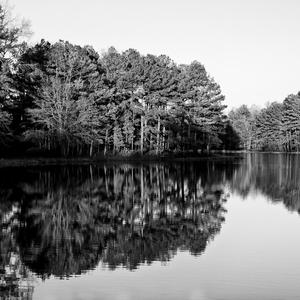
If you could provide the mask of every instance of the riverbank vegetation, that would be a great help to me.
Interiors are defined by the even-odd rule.
[[[135,153],[157,155],[163,153],[208,151],[212,148],[217,149],[232,148],[233,144],[237,144],[237,137],[232,135],[233,131],[224,113],[223,95],[220,87],[208,73],[202,64],[196,61],[186,65],[178,65],[165,55],[142,55],[137,50],[129,49],[121,53],[112,47],[99,55],[91,46],[78,46],[62,40],[52,44],[44,40],[33,46],[22,43],[23,27],[7,23],[8,14],[0,6],[1,59],[0,132],[1,154],[18,155],[26,153],[34,155],[59,156],[126,155],[131,155]]]
[[[189,64],[177,64],[170,58],[164,55],[144,55],[133,49],[119,52],[113,47],[99,54],[90,46],[79,46],[66,41],[59,41],[52,44],[43,39],[37,45],[29,45],[23,40],[29,33],[27,22],[16,22],[9,12],[0,3],[0,157],[130,157],[154,157],[208,153],[213,150],[300,151],[300,94],[290,95],[281,103],[271,103],[265,109],[249,108],[244,105],[225,114],[224,96],[219,85],[208,73],[203,65],[196,61]]]
[[[268,104],[264,109],[252,108],[248,108],[245,104],[233,110],[229,113],[229,119],[234,129],[240,137],[241,142],[240,147],[248,150],[269,151],[294,152],[300,152],[300,92],[295,95],[291,94],[281,103],[275,102]]]

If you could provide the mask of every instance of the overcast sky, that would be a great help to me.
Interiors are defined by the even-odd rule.
[[[300,0],[146,0],[11,0],[15,13],[30,20],[34,34],[31,39],[32,44],[43,38],[52,42],[62,39],[81,45],[91,44],[98,51],[113,46],[120,51],[130,48],[135,48],[143,54],[166,54],[178,63],[189,63],[194,60],[200,61],[220,85],[226,97],[226,104],[230,107],[236,107],[243,103],[250,105],[255,104],[261,106],[270,101],[281,101],[289,94],[299,92],[300,85]]]

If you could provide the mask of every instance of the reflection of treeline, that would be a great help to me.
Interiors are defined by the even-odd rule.
[[[247,196],[249,192],[257,190],[266,195],[274,202],[283,202],[287,209],[300,212],[300,170],[298,166],[300,165],[300,156],[291,154],[278,155],[278,154],[263,155],[255,154],[249,154],[243,164],[235,172],[232,183],[233,190],[237,191],[244,196]]]
[[[112,269],[122,265],[132,270],[142,263],[170,260],[179,248],[188,250],[195,255],[201,254],[205,249],[207,243],[219,231],[224,220],[223,185],[233,172],[215,163],[205,163],[198,165],[187,164],[165,165],[108,166],[100,167],[91,166],[81,167],[64,167],[57,169],[52,169],[25,171],[26,175],[19,175],[22,180],[14,184],[9,183],[10,173],[6,169],[7,181],[0,184],[0,188],[7,195],[5,200],[6,206],[0,214],[12,214],[14,219],[5,226],[10,229],[9,234],[16,246],[17,252],[23,264],[32,271],[46,278],[50,275],[65,276],[82,273],[95,267],[100,262]],[[1,228],[5,235],[4,223]]]
[[[5,205],[5,200],[3,198],[0,204],[0,276],[0,299],[32,299],[33,290],[32,281],[32,277],[26,266],[25,267],[20,258],[18,245],[13,235],[14,230],[18,223],[16,219],[16,215],[18,212],[17,206],[11,204],[11,206]]]

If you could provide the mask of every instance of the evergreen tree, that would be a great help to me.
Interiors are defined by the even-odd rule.
[[[289,151],[294,150],[300,151],[300,92],[296,95],[289,95],[283,102],[282,130],[284,131],[282,133],[285,137],[285,141],[286,147]]]

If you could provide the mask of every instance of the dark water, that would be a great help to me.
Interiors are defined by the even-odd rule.
[[[120,164],[0,169],[0,299],[102,299],[106,300],[175,299],[201,300],[224,299],[300,299],[300,155],[270,155],[248,155],[242,160],[227,160],[156,164]]]

